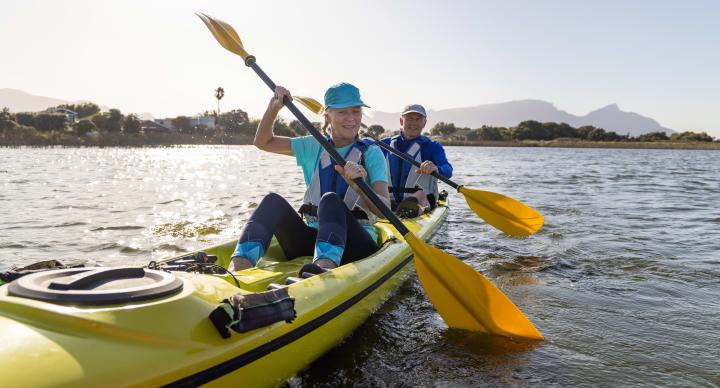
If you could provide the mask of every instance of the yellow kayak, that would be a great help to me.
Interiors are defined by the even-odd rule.
[[[236,243],[232,241],[194,253],[151,264],[144,268],[77,268],[46,271],[25,276],[0,287],[0,375],[5,386],[199,386],[278,386],[339,343],[372,314],[408,276],[413,252],[389,223],[379,222],[376,226],[383,244],[380,250],[371,256],[318,275],[303,277],[297,273],[312,257],[304,257],[288,261],[275,240],[256,268],[230,273],[225,270]],[[294,310],[294,318],[277,321],[245,332],[237,332],[228,325],[225,337],[208,316],[218,310],[221,302],[232,297],[273,297],[283,294]],[[446,218],[448,207],[443,204],[430,213],[403,222],[419,239],[428,240]],[[275,299],[267,306],[280,306],[280,299]]]

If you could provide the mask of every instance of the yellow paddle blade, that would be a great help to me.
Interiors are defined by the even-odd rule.
[[[449,327],[509,337],[519,337],[538,340],[545,339],[532,323],[513,303],[510,299],[482,275],[460,260],[442,251],[419,240],[411,232],[404,237],[413,250],[418,277],[425,291],[438,312]]]
[[[544,224],[544,218],[542,214],[522,203],[511,198],[492,192],[478,190],[460,186],[457,190],[464,195],[469,206],[475,213],[489,224],[498,229],[514,237],[531,235],[538,231]]]
[[[202,13],[195,13],[202,20],[219,43],[226,49],[240,56],[245,60],[249,55],[245,50],[237,33],[229,24],[225,22]]]
[[[322,104],[318,101],[310,97],[302,96],[293,96],[293,99],[299,102],[307,108],[313,112],[319,115],[323,113],[324,108]]]

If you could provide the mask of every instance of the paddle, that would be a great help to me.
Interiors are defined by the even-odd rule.
[[[466,264],[450,255],[419,240],[384,204],[362,178],[354,180],[361,190],[385,216],[404,238],[413,250],[417,271],[420,281],[432,302],[449,327],[483,332],[496,335],[527,338],[540,340],[544,338],[523,313],[505,295],[483,276]],[[276,86],[256,63],[256,58],[246,52],[237,33],[229,24],[204,14],[197,14],[209,29],[218,42],[225,48],[243,58],[246,66],[251,67],[273,92]],[[328,153],[338,165],[344,166],[346,162],[289,99],[285,97],[283,103]]]
[[[468,205],[475,213],[489,224],[501,231],[515,237],[520,237],[533,234],[541,228],[544,222],[544,218],[539,212],[516,200],[497,193],[469,188],[455,183],[437,172],[433,172],[432,175],[454,188],[464,196]],[[375,139],[375,144],[419,168],[420,162],[379,140]],[[322,104],[313,98],[301,96],[293,96],[298,101],[316,114],[321,114],[324,108]]]

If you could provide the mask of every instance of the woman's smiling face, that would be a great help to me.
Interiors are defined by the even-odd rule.
[[[343,108],[336,109],[331,108],[326,111],[326,113],[332,127],[331,135],[333,140],[337,145],[338,142],[346,144],[354,140],[358,133],[360,128],[362,116],[362,107],[358,106],[353,107]]]

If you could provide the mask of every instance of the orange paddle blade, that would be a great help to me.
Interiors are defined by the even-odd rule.
[[[412,248],[415,255],[415,263],[419,279],[428,296],[438,312],[449,327],[487,333],[493,335],[543,340],[543,336],[513,302],[486,278],[468,265],[445,252],[418,240],[411,232],[405,238]]]

